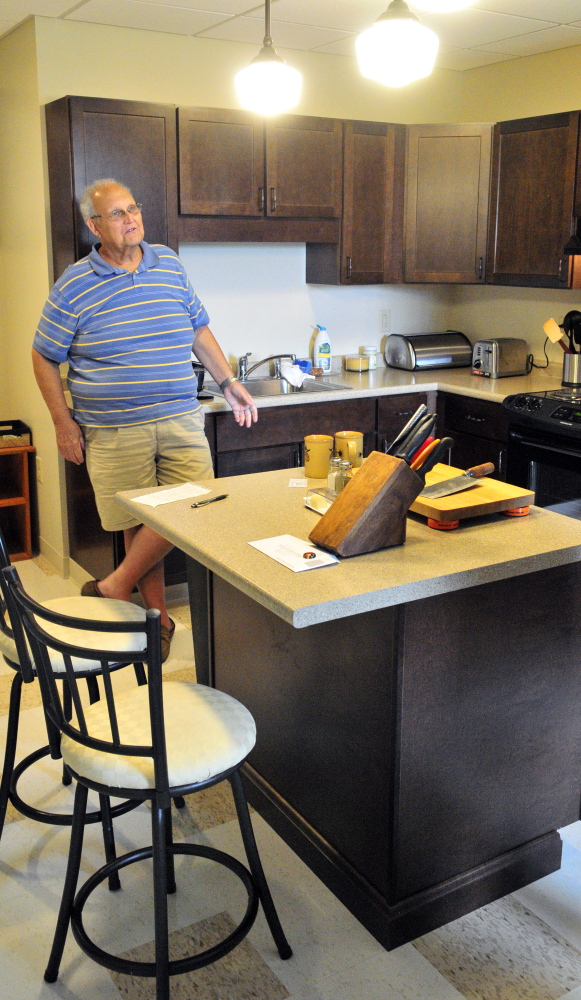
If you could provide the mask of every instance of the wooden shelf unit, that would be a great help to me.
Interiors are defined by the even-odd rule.
[[[0,525],[6,537],[6,541],[12,562],[32,558],[31,516],[30,503],[29,454],[35,453],[36,449],[31,445],[26,445],[0,449]]]

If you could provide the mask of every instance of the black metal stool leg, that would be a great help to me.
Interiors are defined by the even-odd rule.
[[[147,680],[143,663],[141,662],[136,662],[133,666],[138,686],[142,686],[147,684]]]
[[[100,793],[99,798],[102,817],[102,827],[106,863],[116,860],[116,854],[115,843],[110,801],[109,797]],[[113,872],[109,877],[108,883],[110,891],[118,891],[121,887],[118,872]]]
[[[78,781],[76,788],[74,809],[67,869],[57,924],[51,952],[44,976],[45,982],[55,982],[58,977],[59,969],[66,940],[78,879],[81,860],[88,789]]]
[[[16,672],[12,681],[10,697],[5,750],[2,777],[0,784],[0,837],[2,836],[10,790],[10,787],[14,765],[17,742],[22,683],[22,676],[20,672]]]
[[[159,807],[154,799],[152,805],[152,841],[153,863],[155,933],[156,989],[156,1000],[170,1000],[169,951],[168,937],[167,892],[167,831],[165,815],[168,811]]]
[[[181,796],[177,796],[172,800],[175,804],[176,808],[180,809],[184,808],[186,804],[185,799]]]
[[[167,893],[172,894],[176,892],[174,857],[172,849],[173,843],[173,835],[171,813],[171,806],[164,810],[165,835],[166,839],[167,855],[166,863],[167,867]]]
[[[264,873],[258,850],[250,817],[245,793],[240,773],[236,771],[228,778],[231,784],[243,841],[250,870],[254,879],[267,921],[281,959],[289,959],[292,955],[292,950],[284,934]]]
[[[72,717],[72,698],[69,687],[65,678],[63,678],[63,704],[66,720],[70,721]],[[72,782],[72,777],[63,762],[62,781],[63,786],[69,786]]]

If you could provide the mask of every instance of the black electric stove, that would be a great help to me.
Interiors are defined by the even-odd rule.
[[[536,491],[536,504],[581,519],[581,388],[563,388],[537,393],[519,393],[505,398],[503,405],[510,415],[508,446],[507,479],[511,483]]]

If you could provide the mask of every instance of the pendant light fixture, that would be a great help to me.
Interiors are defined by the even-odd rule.
[[[461,10],[470,6],[475,0],[413,0],[414,4],[427,12],[440,13],[446,13]]]
[[[412,13],[404,0],[392,0],[384,14],[369,28],[362,32],[356,39],[356,49],[360,69],[363,76],[393,87],[398,87],[428,76],[432,72],[440,41],[435,33],[421,24],[418,17]]]
[[[270,32],[270,0],[265,0],[265,33],[262,49],[249,65],[235,75],[235,86],[240,105],[244,108],[266,116],[276,115],[295,107],[299,100],[302,86],[302,76],[299,71],[287,65],[274,49]]]

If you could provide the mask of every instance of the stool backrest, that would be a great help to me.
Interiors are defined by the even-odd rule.
[[[163,794],[169,787],[166,756],[161,667],[161,640],[160,613],[156,610],[147,611],[145,621],[95,621],[63,615],[38,604],[24,590],[15,568],[11,566],[1,571],[9,613],[14,626],[15,639],[19,652],[25,636],[31,649],[39,681],[46,715],[59,732],[87,747],[117,755],[153,757],[156,789]],[[138,745],[122,743],[111,677],[114,666],[122,662],[134,663],[137,659],[147,665],[151,740],[150,744]],[[79,692],[78,681],[72,662],[72,657],[84,657],[100,662],[111,735],[110,741],[91,735]],[[82,645],[82,632],[126,633],[141,634],[143,638],[143,649],[118,651],[87,648]],[[61,654],[65,665],[66,683],[71,695],[76,719],[67,721],[64,703],[64,686],[60,689],[51,666],[49,650],[56,650]],[[69,633],[65,639],[59,637],[59,629],[75,630],[79,636],[79,644],[72,644]]]
[[[1,574],[2,570],[11,566],[7,546],[0,528],[0,632],[9,641],[8,650],[12,648],[10,643],[16,643],[18,649],[11,619],[8,610],[6,594],[6,585]],[[29,656],[29,652],[24,642],[24,659],[18,663],[14,658],[14,654],[3,649],[3,655],[9,657],[9,662],[15,667],[20,667],[24,682],[30,682],[35,678]]]

